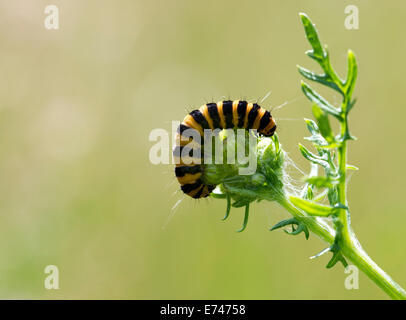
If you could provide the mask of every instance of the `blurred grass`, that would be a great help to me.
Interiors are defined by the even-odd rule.
[[[404,78],[406,68],[402,62],[406,46],[403,34],[406,5],[401,1],[392,1],[390,8],[383,3],[352,1],[360,9],[360,30],[350,32],[344,28],[344,3],[319,1],[192,2],[188,1],[53,1],[60,9],[60,31],[48,31],[43,26],[45,1],[0,1],[0,68],[3,81],[0,87],[0,298],[147,298],[280,299],[385,298],[384,294],[362,275],[358,291],[347,291],[344,287],[345,274],[340,266],[332,270],[324,269],[328,256],[312,262],[307,258],[323,248],[323,243],[313,237],[309,241],[266,230],[286,215],[281,208],[267,204],[254,204],[248,229],[242,234],[235,233],[242,220],[242,210],[235,209],[228,223],[220,223],[226,205],[221,201],[184,199],[174,215],[170,210],[181,196],[172,173],[173,166],[155,166],[149,163],[149,132],[154,128],[170,129],[171,120],[181,120],[186,112],[207,101],[229,98],[257,99],[272,91],[263,106],[274,107],[288,100],[295,100],[283,108],[275,111],[280,139],[292,158],[306,171],[306,164],[296,149],[306,132],[302,117],[311,117],[309,103],[302,97],[296,65],[315,66],[303,53],[308,49],[297,13],[305,10],[319,27],[323,41],[329,44],[334,66],[345,72],[345,55],[348,48],[354,49],[359,61],[359,77],[355,95],[359,99],[351,118],[351,130],[360,140],[350,144],[350,161],[362,169],[352,176],[349,195],[354,228],[367,252],[401,284],[406,285],[406,258],[402,228],[406,223],[405,207],[403,199],[405,174],[402,170],[405,152],[398,140],[405,135]],[[43,286],[45,265],[56,264],[60,271],[60,291],[46,291]]]

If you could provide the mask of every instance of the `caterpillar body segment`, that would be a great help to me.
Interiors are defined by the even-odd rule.
[[[203,169],[202,163],[203,157],[204,130],[209,129],[213,130],[218,129],[231,129],[236,128],[249,130],[256,129],[258,133],[264,136],[272,136],[276,129],[276,124],[270,112],[255,103],[249,103],[246,101],[235,100],[233,101],[228,100],[215,103],[209,103],[202,106],[198,109],[191,112],[186,116],[178,128],[176,142],[176,146],[173,152],[176,165],[175,170],[175,174],[181,186],[182,191],[193,198],[203,198],[208,196],[214,189],[217,185],[207,185],[202,181]],[[191,138],[190,131],[198,132],[199,137]]]

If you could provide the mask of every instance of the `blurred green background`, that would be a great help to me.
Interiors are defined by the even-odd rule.
[[[226,299],[379,299],[387,296],[364,275],[360,275],[359,290],[347,291],[344,286],[345,274],[341,266],[325,270],[329,256],[309,261],[310,256],[326,247],[318,238],[290,237],[281,232],[268,232],[269,227],[288,215],[282,209],[271,203],[254,204],[248,229],[240,235],[234,231],[242,225],[243,209],[233,209],[230,221],[220,222],[225,210],[225,201],[184,199],[175,212],[171,209],[178,200],[184,198],[173,175],[173,165],[152,165],[149,160],[149,132],[155,128],[171,129],[171,120],[181,120],[188,111],[206,102],[225,98],[257,100],[272,91],[271,95],[262,105],[270,109],[290,100],[286,106],[274,111],[280,139],[285,149],[304,171],[309,166],[300,156],[297,145],[307,133],[302,118],[311,116],[309,102],[302,96],[296,64],[315,69],[315,63],[303,54],[309,48],[297,14],[305,11],[317,25],[323,41],[329,45],[333,63],[342,75],[346,70],[346,52],[349,47],[358,55],[359,77],[355,92],[358,102],[350,117],[351,130],[358,140],[350,143],[349,161],[362,169],[351,177],[349,195],[354,229],[365,249],[382,268],[406,287],[406,252],[404,242],[406,215],[404,200],[404,149],[400,141],[406,134],[404,65],[406,2],[398,0],[387,3],[375,1],[164,1],[51,1],[60,8],[60,30],[44,29],[44,8],[50,1],[0,1],[0,298]],[[60,290],[45,290],[44,267],[57,264],[60,272]],[[359,6],[360,30],[346,30],[344,8],[350,4]],[[332,101],[339,102],[340,96],[328,95]]]

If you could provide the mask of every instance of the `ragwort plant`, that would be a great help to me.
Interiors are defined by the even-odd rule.
[[[328,253],[333,254],[326,268],[331,268],[340,262],[347,267],[347,259],[361,270],[393,299],[406,299],[406,292],[368,256],[359,243],[351,227],[350,211],[346,195],[347,181],[347,172],[358,168],[347,163],[347,143],[354,139],[349,131],[348,116],[356,101],[352,98],[357,75],[357,62],[353,52],[348,50],[348,69],[346,79],[341,79],[332,67],[327,46],[322,45],[315,27],[306,14],[300,14],[306,36],[312,48],[305,53],[320,65],[324,74],[318,74],[299,66],[298,71],[304,78],[328,87],[342,96],[341,106],[336,107],[319,94],[308,84],[302,81],[301,86],[303,93],[312,103],[312,110],[315,120],[304,119],[311,136],[305,138],[313,144],[315,152],[309,150],[299,143],[300,153],[309,161],[311,169],[300,192],[296,192],[289,187],[291,179],[285,170],[287,159],[276,134],[272,137],[257,137],[257,172],[249,176],[238,176],[239,163],[228,165],[208,164],[204,165],[204,179],[206,183],[218,184],[211,197],[227,199],[227,208],[224,220],[229,216],[231,207],[245,207],[245,214],[242,231],[246,228],[249,215],[249,206],[251,202],[264,200],[277,202],[289,212],[292,217],[273,226],[270,231],[285,227],[284,231],[292,236],[304,233],[306,240],[311,232],[326,242],[328,247],[312,258]],[[334,134],[330,125],[330,120],[338,121],[340,129],[339,134]],[[223,140],[227,141],[227,134],[223,134]]]

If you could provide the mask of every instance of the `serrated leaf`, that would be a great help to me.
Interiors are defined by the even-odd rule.
[[[337,208],[325,205],[320,204],[313,201],[307,200],[293,196],[289,197],[293,205],[299,208],[304,211],[308,214],[313,216],[317,216],[326,217],[333,215],[337,210]]]
[[[317,60],[321,60],[324,56],[324,51],[320,42],[317,31],[314,25],[305,13],[299,13],[301,20],[304,27],[306,36],[313,49],[308,55],[313,58]]]
[[[301,84],[302,90],[308,99],[316,104],[324,111],[334,116],[339,119],[341,118],[340,111],[329,103],[329,102],[311,88],[309,85],[302,81]]]

